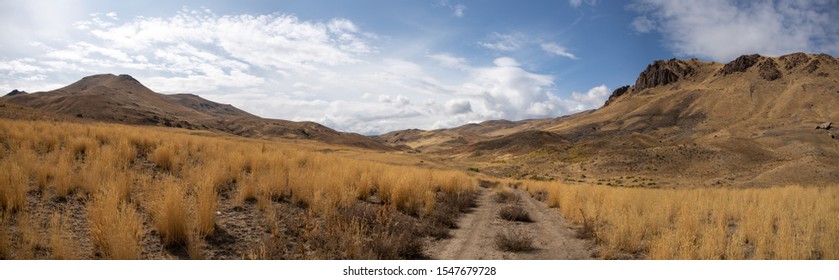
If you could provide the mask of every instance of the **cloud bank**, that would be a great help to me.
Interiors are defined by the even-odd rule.
[[[364,30],[350,19],[338,18],[312,21],[285,14],[256,14],[218,15],[208,10],[183,9],[170,17],[147,17],[125,18],[116,13],[97,13],[72,22],[68,40],[48,41],[38,37],[21,37],[19,41],[27,42],[26,54],[0,59],[0,87],[6,90],[17,88],[28,91],[51,90],[70,83],[84,76],[100,73],[129,73],[155,91],[166,93],[190,92],[217,102],[229,103],[260,116],[301,121],[315,121],[340,130],[369,134],[377,134],[400,129],[414,128],[429,129],[455,126],[492,119],[516,119],[554,117],[600,106],[608,95],[608,87],[598,86],[585,93],[572,93],[570,98],[563,98],[556,88],[554,76],[530,70],[512,57],[499,55],[487,61],[472,61],[450,53],[429,51],[424,56],[408,58],[381,47],[380,36]],[[499,51],[514,51],[526,41],[518,34],[492,33],[480,46]],[[547,42],[540,47],[546,52],[573,59],[577,57],[558,45]],[[454,17],[464,12],[453,5]]]
[[[769,1],[732,1],[728,0],[694,1],[641,0],[631,5],[631,9],[641,14],[632,21],[631,28],[642,33],[656,31],[662,33],[666,45],[679,55],[703,57],[725,62],[743,54],[757,53],[775,56],[799,51],[815,53],[822,52],[839,52],[839,24],[835,23],[839,15],[839,8],[836,1],[795,1],[791,0]]]

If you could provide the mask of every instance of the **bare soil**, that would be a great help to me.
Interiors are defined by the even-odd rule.
[[[592,259],[589,241],[576,238],[575,228],[561,216],[558,210],[549,208],[526,193],[520,190],[513,191],[521,197],[520,206],[528,212],[534,222],[514,222],[501,219],[498,214],[500,210],[506,204],[493,201],[491,190],[480,188],[477,200],[477,206],[470,212],[462,216],[458,221],[459,227],[451,231],[452,238],[431,241],[426,245],[427,254],[434,259],[452,260],[521,259],[553,260],[572,259]],[[499,249],[495,243],[495,238],[498,233],[505,231],[517,232],[533,237],[533,250],[521,252],[506,252]]]

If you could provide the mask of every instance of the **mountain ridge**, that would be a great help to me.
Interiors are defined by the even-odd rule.
[[[155,125],[191,129],[198,129],[218,131],[247,137],[268,138],[310,139],[333,144],[338,144],[378,150],[396,150],[373,139],[354,133],[339,132],[325,126],[312,122],[297,122],[282,120],[261,118],[228,104],[222,104],[210,101],[193,94],[162,94],[152,91],[130,75],[99,74],[85,77],[67,86],[50,91],[23,94],[17,93],[0,97],[0,101],[11,103],[55,115],[71,116],[82,119],[89,119],[135,125]]]
[[[488,122],[477,124],[481,129],[480,137],[461,132],[475,124],[449,129],[429,131],[411,131],[413,135],[426,136],[398,142],[448,160],[461,161],[484,172],[507,177],[527,178],[532,177],[576,181],[583,177],[599,178],[648,176],[658,178],[657,186],[694,184],[703,185],[764,186],[786,183],[819,184],[839,181],[839,143],[832,133],[813,129],[819,123],[839,121],[839,61],[830,55],[795,53],[776,57],[745,55],[726,63],[706,62],[695,59],[681,60],[675,59],[654,61],[639,74],[635,84],[616,88],[601,108],[558,118],[501,122],[499,126]],[[556,134],[558,139],[568,139],[567,143],[533,136],[533,132],[547,132]],[[398,132],[382,135],[384,143],[393,143]],[[432,138],[446,145],[428,145]],[[473,141],[439,141],[443,139],[460,139]],[[533,140],[526,143],[515,137]],[[495,145],[500,141],[511,145]],[[614,185],[633,185],[626,182]]]

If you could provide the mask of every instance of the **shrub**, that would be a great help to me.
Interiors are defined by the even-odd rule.
[[[516,252],[531,251],[535,249],[532,244],[534,239],[533,237],[521,231],[513,230],[504,230],[497,233],[495,237],[495,243],[498,249],[503,251]]]
[[[500,209],[499,213],[499,217],[505,220],[511,221],[528,222],[534,222],[529,215],[526,210],[524,210],[521,206],[515,205],[506,205]]]

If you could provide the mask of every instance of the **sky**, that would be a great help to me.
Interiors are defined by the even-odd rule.
[[[159,93],[194,93],[212,101],[230,104],[262,117],[321,123],[338,130],[374,135],[407,128],[436,129],[495,119],[552,118],[600,107],[615,88],[633,83],[638,74],[655,59],[694,58],[725,63],[743,54],[757,53],[773,56],[796,52],[839,54],[839,1],[736,1],[724,0],[690,1],[646,0],[620,1],[585,0],[527,1],[436,0],[418,1],[362,0],[252,1],[0,1],[0,93],[18,89],[30,92],[58,89],[86,76],[104,73],[129,74]]]

